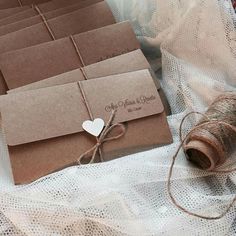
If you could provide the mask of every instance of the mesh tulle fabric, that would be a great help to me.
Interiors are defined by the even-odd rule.
[[[10,165],[2,135],[0,139],[0,235],[66,235],[123,236],[190,235],[236,235],[236,216],[235,207],[222,219],[215,221],[209,221],[191,217],[180,211],[171,203],[167,193],[167,178],[172,156],[179,144],[178,129],[181,120],[186,113],[193,110],[203,112],[215,96],[227,90],[235,90],[236,82],[236,34],[235,25],[236,17],[230,0],[108,0],[117,21],[130,20],[146,54],[160,78],[162,86],[169,100],[173,114],[168,119],[175,142],[171,145],[132,155],[105,163],[69,168],[46,177],[26,186],[14,186],[11,178]],[[186,161],[184,154],[180,153],[175,168],[172,183],[172,190],[178,202],[191,211],[205,215],[215,216],[222,212],[233,198],[236,192],[236,174],[224,175],[211,175],[196,168]],[[192,117],[184,126],[186,132],[191,128],[198,117]],[[162,54],[162,63],[159,62]],[[162,73],[159,71],[162,64]]]

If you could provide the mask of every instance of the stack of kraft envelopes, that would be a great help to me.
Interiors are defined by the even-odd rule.
[[[73,165],[91,164],[110,160],[171,143],[172,137],[166,116],[170,113],[168,103],[158,81],[142,51],[139,43],[129,22],[116,22],[108,4],[102,0],[0,0],[0,100],[1,128],[9,155],[15,184],[27,184],[47,175]]]

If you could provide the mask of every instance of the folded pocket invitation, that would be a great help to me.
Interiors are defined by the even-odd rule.
[[[46,21],[42,16],[42,22],[38,24],[4,35],[0,37],[0,54],[11,51],[19,49],[28,47],[42,43],[69,36],[70,35],[81,33],[115,23],[115,20],[110,9],[108,5],[105,1],[100,2],[72,12]]]
[[[4,94],[7,90],[17,88],[32,83],[66,72],[101,61],[141,48],[139,42],[138,42],[131,26],[128,22],[121,22],[123,23],[114,24],[79,34],[73,36],[74,41],[69,37],[45,43],[31,47],[7,53],[0,55],[0,69],[2,73],[0,76],[0,94]]]
[[[140,49],[118,56],[102,61],[61,74],[45,79],[16,88],[8,91],[8,93],[18,92],[47,87],[58,85],[90,79],[129,72],[146,69],[149,69],[154,79],[156,86],[157,90],[158,90],[167,115],[171,113],[170,109],[169,104],[157,78],[152,70],[150,65]]]
[[[0,14],[0,18],[2,18],[0,21],[0,26],[1,26],[13,23],[38,15],[38,11],[35,10],[35,6],[36,7],[44,14],[48,12],[63,8],[68,7],[71,5],[77,4],[81,4],[85,3],[86,5],[87,0],[86,1],[82,0],[52,0],[47,2],[39,4],[33,4],[29,6],[26,6],[13,8],[1,10]],[[1,11],[3,15],[4,14],[8,14],[9,16],[4,18],[1,17]],[[10,15],[9,13],[13,12]],[[17,14],[13,13],[16,12]]]
[[[17,14],[13,17],[17,20],[16,21],[9,24],[4,25],[0,26],[0,36],[14,32],[34,25],[40,23],[42,23],[42,15],[43,13],[43,17],[47,20],[55,18],[59,16],[64,15],[77,10],[88,6],[103,1],[101,0],[85,0],[87,1],[78,2],[77,4],[58,9],[56,10],[44,13],[36,6],[33,7],[32,12],[33,10],[35,16],[20,20],[19,19],[21,15],[26,15],[26,12],[22,12],[21,14]],[[11,19],[7,18],[9,19],[5,19],[5,21],[8,20],[8,21]],[[1,21],[0,20],[0,25],[1,25]]]
[[[85,80],[73,83],[9,94],[1,96],[0,103],[0,108],[2,120],[2,127],[4,131],[11,161],[14,178],[16,184],[28,183],[48,174],[72,165],[80,163],[90,163],[93,156],[95,157],[92,162],[107,161],[121,156],[171,143],[172,137],[166,118],[163,105],[149,70],[143,70],[115,75],[92,80]],[[106,133],[102,133],[103,137],[94,137],[83,129],[92,128],[85,125],[87,120],[103,119]]]

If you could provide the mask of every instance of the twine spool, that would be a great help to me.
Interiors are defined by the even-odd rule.
[[[228,94],[219,96],[211,105],[200,121],[195,127],[193,131],[191,131],[184,144],[184,150],[189,161],[193,162],[199,167],[204,170],[213,171],[222,166],[226,162],[236,149],[236,135],[234,129],[230,129],[229,126],[236,127],[236,93],[228,93]]]
[[[230,210],[236,201],[236,195],[228,205],[225,211],[217,216],[206,216],[192,212],[180,205],[175,198],[171,190],[171,180],[176,159],[181,149],[183,148],[188,160],[192,162],[205,171],[210,171],[216,173],[231,173],[236,170],[236,167],[229,169],[220,168],[230,159],[236,162],[236,93],[227,93],[218,97],[211,105],[205,114],[197,112],[192,112],[188,114],[182,119],[180,127],[180,137],[181,143],[178,148],[173,157],[168,176],[167,187],[169,196],[173,204],[180,210],[189,215],[208,220],[217,220],[223,218]],[[184,121],[192,114],[199,114],[203,117],[195,127],[183,138],[182,131]]]

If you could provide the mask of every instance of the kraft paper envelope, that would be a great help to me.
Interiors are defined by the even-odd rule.
[[[83,67],[84,74],[80,69],[74,70],[33,83],[8,91],[8,93],[16,92],[20,92],[30,90],[58,85],[75,82],[83,80],[97,78],[112,75],[130,72],[144,69],[148,69],[151,71],[150,65],[140,49],[115,57],[93,64]],[[164,93],[160,86],[158,79],[152,74],[157,88],[163,104],[167,115],[171,114],[169,105]]]
[[[123,123],[126,128],[125,135],[116,140],[105,142],[101,147],[103,160],[107,161],[121,156],[140,151],[171,143],[172,138],[161,101],[151,76],[148,70],[139,71],[105,77],[97,79],[81,81],[77,83],[73,83],[5,95],[1,96],[0,107],[3,128],[8,146],[14,178],[16,184],[28,183],[48,174],[72,165],[76,164],[79,157],[96,144],[96,138],[82,130],[82,123],[90,118],[88,111],[89,108],[94,118],[101,118],[107,123],[113,109],[117,110],[112,124]],[[119,134],[120,130],[116,126],[107,137],[110,137]],[[89,157],[85,162],[90,161]],[[98,156],[96,160],[99,161]],[[87,103],[83,100],[86,99]]]
[[[85,2],[85,0],[53,0],[51,1],[43,1],[43,3],[25,5],[21,7],[18,5],[17,7],[4,9],[0,9],[0,26],[8,24],[22,20],[26,18],[38,15],[38,12],[37,12],[31,7],[36,5],[39,8],[42,13],[45,13],[51,11],[71,5],[76,4],[81,2]]]
[[[42,44],[36,46],[15,51],[0,55],[0,67],[3,78],[0,79],[0,88],[1,94],[5,94],[7,90],[16,88],[31,83],[79,68],[82,66],[81,61],[70,38],[64,38],[62,39]],[[74,39],[78,47],[85,66],[125,53],[141,48],[138,42],[131,26],[128,22],[120,23],[111,25],[87,32],[75,35]]]
[[[83,67],[84,75],[81,69],[77,69],[61,74],[33,83],[7,91],[7,93],[19,92],[47,87],[69,83],[90,79],[108,76],[111,75],[120,74],[134,71],[146,69],[150,69],[150,65],[140,49],[124,54],[96,63]]]
[[[64,8],[66,8],[72,5],[78,4],[85,5],[91,5],[86,3],[89,0],[68,0],[66,1],[52,1],[37,5],[32,6],[29,8],[28,6],[27,9],[27,10],[22,11],[17,14],[15,14],[6,18],[0,20],[0,26],[3,26],[9,24],[16,23],[16,22],[24,20],[31,17],[38,16],[38,11],[35,10],[35,6],[39,9],[42,14],[45,14],[51,11],[60,10],[61,10]],[[26,7],[22,7],[23,9],[26,8]]]
[[[1,0],[0,3],[0,9],[5,9],[10,8],[21,7],[21,5],[22,3],[22,6],[36,4],[47,2],[50,0],[19,0],[21,1],[15,0]]]
[[[109,7],[105,1],[77,10],[71,13],[67,14],[48,20],[48,25],[53,33],[56,39],[62,38],[71,35],[78,33],[84,32],[101,27],[115,23],[115,20]],[[23,29],[0,37],[0,54],[6,52],[28,47],[53,40],[51,35],[45,24],[46,23],[40,23]]]
[[[42,17],[38,14],[39,15],[32,17],[24,19],[26,20],[17,21],[17,22],[1,26],[0,27],[0,36],[13,32],[32,26],[39,23],[42,23]],[[67,14],[74,11],[88,6],[102,1],[103,0],[85,0],[87,1],[79,2],[79,3],[75,5],[71,5],[67,7],[58,9],[53,11],[48,12],[44,14],[45,19],[49,20],[50,19],[63,15]],[[35,10],[34,10],[35,12],[37,11]]]

